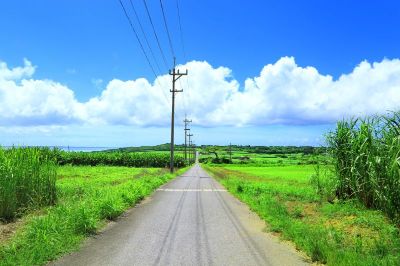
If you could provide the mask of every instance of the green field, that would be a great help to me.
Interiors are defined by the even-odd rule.
[[[202,165],[232,193],[245,203],[263,219],[267,222],[267,230],[279,234],[282,238],[293,241],[298,249],[305,251],[313,261],[335,265],[400,265],[400,237],[398,227],[385,216],[381,211],[368,209],[356,200],[341,201],[336,199],[330,202],[325,194],[319,193],[318,186],[312,182],[311,176],[315,175],[315,165],[253,166],[239,165]],[[319,171],[323,174],[328,166],[322,166]],[[328,182],[328,180],[320,180],[320,182]]]
[[[100,166],[93,167],[87,166],[59,166],[56,184],[57,198],[57,204],[48,207],[26,210],[23,216],[13,223],[4,224],[0,223],[0,229],[2,229],[2,238],[0,238],[0,265],[40,265],[58,257],[66,252],[77,249],[84,238],[102,228],[108,221],[116,218],[124,211],[151,193],[155,189],[175,176],[170,174],[165,169],[153,168],[135,168]],[[16,230],[16,233],[9,232]]]
[[[315,166],[311,165],[293,165],[281,166],[259,167],[249,166],[245,167],[238,165],[228,165],[223,168],[230,170],[238,171],[265,179],[266,180],[272,180],[276,179],[282,181],[280,182],[285,182],[308,183],[311,175],[315,173]]]
[[[314,164],[324,161],[326,152],[324,148],[304,147],[272,147],[250,146],[199,146],[200,156],[200,162],[208,164],[235,164],[253,166],[289,165],[310,164]]]

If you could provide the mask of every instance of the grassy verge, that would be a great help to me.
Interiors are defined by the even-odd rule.
[[[176,175],[171,175],[160,169],[145,169],[118,167],[79,167],[65,166],[58,169],[58,179],[56,183],[58,201],[56,205],[33,212],[23,218],[23,224],[14,236],[0,246],[0,265],[40,265],[56,258],[69,251],[77,249],[84,238],[89,235],[93,234],[105,224],[107,220],[112,220],[156,189],[184,170],[180,170]]]
[[[400,265],[400,242],[399,229],[380,211],[367,209],[357,201],[335,201],[330,203],[320,197],[316,190],[309,182],[309,178],[314,172],[312,166],[301,165],[297,166],[265,167],[244,167],[236,166],[214,167],[205,166],[203,167],[222,183],[228,190],[245,203],[263,219],[267,222],[269,230],[280,234],[283,238],[293,241],[298,249],[305,251],[312,260],[331,265]]]

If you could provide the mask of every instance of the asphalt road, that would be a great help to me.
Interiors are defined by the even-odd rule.
[[[89,239],[84,245],[80,251],[72,253],[51,264],[60,265],[184,265],[306,265],[305,260],[295,252],[293,248],[279,242],[277,238],[263,231],[265,224],[242,203],[232,196],[218,183],[207,174],[199,165],[195,165],[189,171],[162,187],[149,198],[132,209],[101,233]]]

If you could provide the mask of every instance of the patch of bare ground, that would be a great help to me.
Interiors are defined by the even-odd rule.
[[[13,237],[19,228],[23,226],[25,224],[25,220],[21,218],[22,219],[18,219],[12,222],[5,223],[0,221],[0,246],[4,245],[7,241]]]
[[[331,227],[338,231],[344,232],[346,236],[345,240],[351,244],[357,239],[363,239],[364,244],[372,244],[376,241],[380,239],[379,232],[370,227],[356,222],[357,216],[353,215],[349,215],[340,217],[332,218],[325,221],[324,225],[327,227]]]
[[[310,202],[292,201],[288,201],[284,203],[289,213],[297,217],[298,218],[314,218],[319,216],[318,209],[319,204],[315,202]]]
[[[210,170],[212,171],[212,172],[217,179],[223,179],[228,177],[231,176],[237,177],[243,179],[255,181],[260,181],[264,179],[256,176],[245,173],[238,171],[222,168],[214,168]]]

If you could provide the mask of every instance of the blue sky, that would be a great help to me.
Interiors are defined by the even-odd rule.
[[[396,102],[399,92],[397,60],[400,56],[400,3],[396,1],[213,1],[179,0],[186,57],[182,53],[175,0],[163,0],[178,63],[188,68],[190,73],[206,73],[215,78],[214,82],[189,77],[189,83],[197,83],[185,87],[185,102],[177,115],[179,120],[193,106],[193,117],[197,118],[198,142],[222,144],[230,141],[245,144],[271,145],[275,144],[320,144],[322,134],[332,128],[335,120],[346,116],[367,114],[371,111],[380,112],[398,108]],[[0,37],[0,61],[7,64],[7,71],[20,66],[26,68],[24,57],[35,67],[32,73],[21,75],[14,80],[18,86],[22,79],[53,82],[63,86],[63,93],[56,93],[58,86],[41,85],[41,94],[32,93],[32,97],[8,106],[22,111],[3,116],[0,134],[4,144],[63,145],[66,141],[74,145],[119,146],[154,144],[168,141],[168,124],[160,121],[167,116],[150,116],[140,108],[152,109],[159,101],[132,93],[133,101],[120,104],[127,107],[146,98],[147,104],[136,107],[125,114],[118,112],[104,119],[111,111],[104,106],[119,105],[118,94],[132,87],[145,91],[149,87],[128,83],[143,77],[152,83],[154,78],[117,0],[113,1],[42,0],[32,1],[2,1],[0,5],[0,23],[2,30]],[[170,63],[172,62],[158,0],[147,0],[163,49]],[[162,63],[145,11],[142,0],[133,0],[158,61]],[[54,93],[64,100],[69,91],[74,93],[69,104],[64,102],[63,108],[43,106],[38,98],[52,99]],[[351,88],[349,94],[361,101],[348,113],[350,101],[336,100],[346,88]],[[360,100],[377,90],[377,99],[390,94],[393,101],[386,103]],[[227,112],[243,101],[250,102],[248,107],[243,109],[246,115]],[[376,80],[364,90],[362,73],[367,77],[376,75]],[[261,89],[267,100],[257,102],[254,86]],[[198,95],[214,105],[197,104],[193,95]],[[196,93],[196,85],[199,90],[212,90],[214,97],[208,99],[205,93]],[[289,95],[270,94],[283,89],[294,91]],[[316,101],[325,97],[334,102],[333,106]],[[114,96],[106,100],[100,97],[105,90]],[[88,107],[80,107],[97,96],[97,101]],[[361,67],[361,72],[355,70],[365,60],[371,65]],[[287,105],[300,105],[310,103],[296,109],[288,109]],[[134,21],[128,0],[123,0]],[[336,95],[324,95],[328,90],[337,90]],[[317,71],[317,76],[307,70],[308,65]],[[32,107],[24,110],[18,107],[23,103]],[[255,92],[246,96],[239,93],[247,90]],[[5,81],[0,89],[11,90]],[[271,64],[271,69],[261,73],[265,66]],[[280,73],[279,79],[273,79],[272,73]],[[341,75],[348,75],[344,81],[337,81]],[[165,82],[165,93],[169,97],[167,80]],[[220,91],[224,98],[215,100]],[[232,132],[231,137],[226,136],[227,128]],[[302,98],[304,93],[315,98]],[[161,75],[166,73],[166,67],[162,67]],[[112,80],[127,82],[111,84]],[[264,110],[257,113],[251,107]],[[103,111],[93,115],[94,109]],[[198,62],[187,66],[187,61]],[[254,85],[245,83],[250,78]],[[127,137],[124,131],[135,135]],[[268,83],[264,89],[262,79]],[[368,108],[381,104],[381,108]],[[112,138],[113,133],[118,136],[118,140]],[[320,88],[315,92],[309,88]],[[20,85],[21,90],[29,88]],[[299,71],[303,77],[296,76]],[[316,82],[304,82],[310,79]]]

